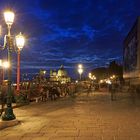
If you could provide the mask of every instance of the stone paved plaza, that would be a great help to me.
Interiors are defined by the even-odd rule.
[[[118,93],[117,100],[112,102],[110,99],[110,94],[106,92],[94,92],[90,95],[88,97],[86,93],[79,93],[75,98],[69,97],[59,99],[55,101],[49,101],[45,102],[35,103],[18,108],[14,109],[14,113],[16,114],[18,120],[22,121],[19,125],[0,130],[0,140],[140,140],[140,105],[139,100],[131,100],[131,97],[125,93]]]

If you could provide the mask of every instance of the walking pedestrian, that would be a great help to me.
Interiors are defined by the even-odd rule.
[[[91,92],[92,87],[91,83],[86,86],[88,86],[87,89],[88,87],[87,92],[87,96],[89,96]]]
[[[116,85],[117,84],[113,83],[109,85],[109,91],[111,94],[111,101],[117,100],[116,99]]]

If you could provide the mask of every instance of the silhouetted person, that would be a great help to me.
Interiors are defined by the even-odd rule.
[[[111,99],[112,101],[116,100],[116,93],[117,85],[114,83],[113,83],[109,85],[109,91],[111,94]]]
[[[90,84],[88,84],[87,95],[88,97],[91,92],[92,86],[91,84]]]

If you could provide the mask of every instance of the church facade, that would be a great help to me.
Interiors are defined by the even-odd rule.
[[[68,75],[67,71],[65,70],[63,65],[61,65],[61,67],[57,70],[59,71],[54,70],[50,70],[50,81],[57,81],[61,83],[66,83],[71,81],[71,79]]]

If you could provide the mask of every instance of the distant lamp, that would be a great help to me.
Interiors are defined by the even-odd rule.
[[[112,80],[114,80],[116,77],[116,75],[113,75],[109,78]]]
[[[106,81],[107,84],[111,84],[111,82],[109,79],[107,80]]]
[[[90,73],[89,72],[88,77],[91,78],[92,74]]]
[[[46,72],[46,71],[44,70],[43,72],[45,76]]]
[[[78,69],[79,74],[82,74],[83,73],[83,69]]]
[[[116,76],[114,75],[111,77],[116,78]]]
[[[78,67],[80,69],[84,68],[83,67],[82,64],[79,64]]]
[[[14,17],[15,17],[14,13],[10,11],[5,11],[4,14],[5,21],[7,25],[12,25],[14,21]]]
[[[92,78],[94,80],[96,80],[96,76],[94,74]]]
[[[100,83],[103,83],[103,80],[100,80]]]
[[[94,81],[95,80],[98,78],[94,77]]]
[[[78,72],[80,76],[80,80],[81,80],[81,76],[83,72],[83,68],[81,67],[79,67],[78,70]]]

